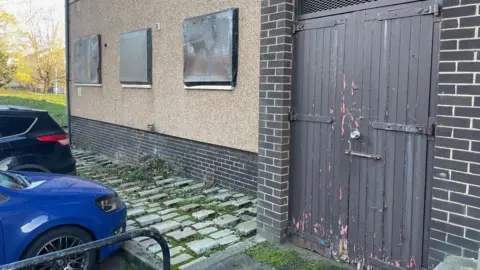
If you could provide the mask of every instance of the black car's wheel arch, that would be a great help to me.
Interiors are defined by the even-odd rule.
[[[91,230],[83,226],[75,224],[62,224],[64,225],[59,225],[48,229],[38,235],[33,239],[32,239],[22,252],[21,256],[19,260],[25,259],[25,256],[27,251],[32,245],[34,243],[41,237],[50,232],[56,230],[66,228],[75,228],[80,229],[89,234],[93,241],[97,240],[97,239]],[[95,253],[97,261],[100,257],[100,251],[98,248]]]
[[[50,173],[50,170],[40,165],[34,164],[25,164],[17,166],[10,168],[9,169],[9,170],[18,171],[24,171],[37,172]]]

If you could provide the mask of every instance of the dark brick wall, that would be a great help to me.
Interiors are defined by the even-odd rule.
[[[95,151],[99,153],[115,157],[122,160],[136,160],[145,155],[157,155],[165,158],[180,170],[184,170],[187,175],[195,179],[202,180],[206,174],[210,175],[214,174],[217,182],[221,185],[252,194],[257,191],[257,154],[199,142],[134,129],[122,126],[71,116],[72,140],[74,146]]]
[[[288,217],[288,188],[289,174],[290,124],[288,120],[288,114],[290,109],[292,82],[291,76],[292,72],[292,40],[291,29],[294,12],[293,0],[261,0],[261,9],[260,86],[258,176],[258,212],[257,216],[258,232],[270,241],[281,242],[285,240]]]
[[[437,118],[438,128],[435,151],[432,209],[430,241],[430,265],[437,265],[447,254],[477,258],[480,245],[480,127],[479,123],[480,111],[480,34],[479,29],[480,25],[479,0],[443,0],[443,7],[441,29],[441,49],[440,56]]]

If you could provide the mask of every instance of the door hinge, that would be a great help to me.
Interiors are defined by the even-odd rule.
[[[429,117],[428,120],[427,135],[430,136],[434,136],[436,135],[437,127],[436,121],[436,117]]]
[[[440,14],[441,8],[439,3],[436,3],[432,5],[419,10],[419,14],[427,15],[428,14],[433,14],[437,17],[441,15]]]
[[[291,110],[290,110],[288,114],[288,118],[290,122],[297,120],[297,117],[295,113]]]
[[[292,26],[292,35],[296,34],[297,32],[305,30],[304,29],[304,24],[298,23],[294,23]]]
[[[441,7],[439,3],[437,2],[432,6],[429,8],[433,9],[432,12],[435,15],[433,16],[439,17],[441,12]]]

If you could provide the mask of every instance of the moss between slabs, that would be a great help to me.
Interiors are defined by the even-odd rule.
[[[302,257],[297,251],[290,249],[285,249],[271,243],[263,243],[247,250],[245,253],[255,260],[271,266],[276,269],[309,270],[346,270],[350,267],[338,265],[325,259],[324,261],[318,260],[308,260]]]

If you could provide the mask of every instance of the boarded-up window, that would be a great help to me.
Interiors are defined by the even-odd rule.
[[[231,9],[223,11],[192,18],[185,19],[183,23],[183,39],[184,61],[184,81],[185,85],[232,85],[236,84],[237,68],[238,18],[238,9]]]
[[[142,29],[126,33],[120,36],[120,49],[119,53],[120,61],[120,82],[124,84],[151,84],[152,80],[152,47],[151,28],[146,29]]]
[[[101,68],[100,39],[100,35],[93,35],[91,36],[82,37],[74,41],[74,82],[78,84],[101,84]]]

